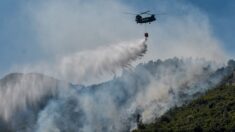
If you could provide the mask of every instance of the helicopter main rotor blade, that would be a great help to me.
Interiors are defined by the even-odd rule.
[[[149,9],[148,11],[142,12],[139,14],[146,14],[150,12]]]
[[[157,13],[154,15],[167,15],[167,13]]]
[[[124,14],[137,15],[139,14],[127,12],[123,12]]]

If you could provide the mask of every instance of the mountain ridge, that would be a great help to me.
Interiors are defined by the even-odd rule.
[[[204,131],[235,131],[235,96],[234,98],[235,90],[235,85],[229,81],[235,82],[235,78],[234,64],[235,64],[233,60],[229,60],[227,68],[221,68],[217,70],[214,74],[219,74],[223,71],[227,69],[230,73],[222,79],[222,81],[214,88],[210,89],[193,100],[188,102],[181,106],[176,106],[170,109],[164,114],[160,117],[156,118],[154,122],[147,124],[143,124],[140,119],[139,122],[138,129],[133,130],[133,132],[144,132],[167,131],[193,131],[197,132]]]
[[[0,130],[5,130],[3,126],[7,126],[9,131],[14,131],[18,130],[25,131],[47,131],[51,123],[59,130],[68,131],[84,131],[84,127],[96,131],[125,131],[130,130],[135,127],[138,115],[142,116],[145,122],[152,121],[155,117],[159,117],[163,114],[170,108],[176,105],[180,106],[204,93],[207,90],[216,85],[222,80],[224,76],[229,76],[234,67],[234,60],[225,67],[217,69],[213,67],[213,63],[202,60],[185,60],[174,58],[173,59],[150,61],[144,64],[140,64],[131,70],[127,70],[123,71],[122,75],[111,80],[98,84],[87,86],[76,84],[66,83],[62,86],[59,80],[40,74],[29,74],[13,73],[3,79],[11,85],[16,91],[12,91],[13,95],[5,97],[15,98],[14,102],[20,100],[18,103],[2,105],[1,109],[9,108],[12,112],[3,114],[12,115],[8,122],[3,121],[0,126]],[[18,82],[20,87],[15,87],[15,81],[19,78],[24,78]],[[17,109],[13,111],[11,109],[15,104]],[[10,83],[9,78],[13,80],[12,84]],[[151,115],[146,115],[147,111]],[[19,91],[26,88],[30,88],[25,90]],[[33,97],[32,94],[38,95]],[[2,87],[0,90],[6,89]],[[25,102],[23,106],[21,102]],[[157,108],[157,113],[154,112]]]

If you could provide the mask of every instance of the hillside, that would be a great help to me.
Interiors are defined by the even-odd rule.
[[[122,74],[108,81],[93,85],[87,86],[80,84],[73,84],[41,74],[29,73],[30,74],[13,73],[6,76],[0,80],[0,131],[24,131],[28,132],[35,131],[51,131],[55,130],[68,132],[87,131],[118,132],[129,131],[136,127],[137,123],[136,121],[141,119],[144,122],[154,122],[155,118],[159,117],[175,106],[181,106],[204,94],[208,90],[217,86],[223,82],[224,78],[229,78],[235,68],[235,61],[229,61],[225,67],[217,66],[212,62],[201,60],[183,59],[173,58],[165,60],[150,61],[147,63],[140,64],[133,68],[124,70]],[[160,120],[170,122],[172,115],[169,114]],[[154,125],[145,127],[154,130]]]
[[[171,109],[162,116],[160,118],[156,119],[155,123],[150,124],[146,125],[139,125],[139,130],[135,130],[135,132],[140,132],[163,131],[234,131],[235,129],[235,86],[224,84],[214,89],[207,91],[204,95],[188,104],[186,104],[181,107],[176,107]]]

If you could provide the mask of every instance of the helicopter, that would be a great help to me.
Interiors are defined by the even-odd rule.
[[[143,12],[141,13],[136,15],[136,19],[135,20],[137,24],[140,23],[140,24],[145,23],[149,23],[149,24],[154,21],[156,20],[155,15],[156,14],[152,14],[148,13],[151,11],[145,11],[147,12]],[[150,16],[144,17],[140,16],[144,14],[148,14]]]
[[[144,11],[146,12],[142,12],[138,14],[130,13],[126,12],[127,14],[136,15],[135,20],[137,24],[144,24],[149,23],[150,25],[152,21],[153,22],[157,20],[155,17],[155,14],[150,14],[150,11]],[[145,32],[144,34],[146,41],[148,37],[149,36],[147,32]],[[156,15],[160,15],[162,14],[158,14]]]
[[[124,12],[127,14],[136,15],[135,20],[137,24],[142,24],[149,23],[150,24],[152,22],[158,20],[155,18],[155,14],[150,14],[150,11],[149,10],[147,11],[136,14],[134,13]],[[159,15],[161,14],[156,14]]]

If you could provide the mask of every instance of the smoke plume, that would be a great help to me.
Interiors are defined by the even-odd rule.
[[[44,97],[48,95],[54,95],[56,90],[58,81],[50,77],[45,76],[41,74],[29,74],[25,75],[21,73],[13,73],[0,80],[0,97],[1,101],[0,106],[0,115],[3,119],[7,121],[11,118],[12,114],[18,110],[26,110],[28,106],[29,105],[33,105],[38,103]]]
[[[215,62],[207,61],[203,59],[182,59],[175,58],[162,61],[163,60],[151,61],[145,64],[139,64],[133,70],[125,69],[121,76],[109,81],[95,85],[86,86],[69,84],[40,74],[17,74],[17,77],[8,76],[1,80],[1,95],[3,95],[5,101],[1,102],[1,130],[24,131],[80,131],[84,132],[95,131],[128,131],[136,127],[136,119],[138,114],[142,116],[142,121],[145,123],[151,122],[172,107],[179,106],[204,93],[207,89],[212,88],[219,84],[224,78],[232,73],[235,65],[229,65],[223,68]],[[11,90],[7,96],[4,96],[8,88]],[[8,82],[5,86],[3,82]],[[5,110],[10,110],[7,114]]]
[[[91,131],[128,131],[136,127],[136,120],[137,114],[142,115],[142,119],[144,123],[152,122],[155,118],[160,116],[170,108],[174,106],[179,106],[205,92],[207,89],[212,88],[219,84],[224,77],[231,74],[232,70],[228,68],[223,69],[216,72],[218,68],[215,63],[202,60],[192,60],[190,59],[182,60],[176,58],[163,61],[160,60],[155,62],[150,61],[149,63],[143,65],[139,65],[132,71],[127,71],[123,72],[122,76],[98,85],[93,85],[86,88],[71,89],[64,94],[57,100],[53,100],[40,112],[36,127],[38,131],[49,131],[53,130],[72,131],[82,131],[86,132]]]

